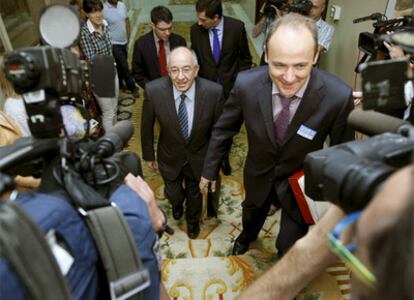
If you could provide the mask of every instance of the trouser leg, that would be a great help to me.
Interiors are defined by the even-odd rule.
[[[199,179],[195,177],[191,168],[188,164],[183,168],[182,174],[183,173],[185,184],[185,191],[187,200],[186,205],[186,216],[187,224],[198,224],[199,222],[202,210],[202,195],[199,189]]]
[[[243,228],[242,232],[239,237],[243,243],[250,243],[256,239],[266,219],[267,215],[271,202],[271,198],[275,196],[275,195],[272,191],[268,197],[265,201],[262,206],[258,207],[252,204],[247,205],[244,201],[242,208],[242,222]]]
[[[308,231],[309,226],[304,223],[300,223],[293,219],[286,210],[282,208],[281,216],[280,229],[279,234],[276,241],[276,247],[279,251],[282,254],[286,253],[295,242],[306,234]]]
[[[183,187],[183,176],[179,175],[177,179],[171,181],[166,179],[164,179],[164,187],[165,185],[164,192],[166,197],[169,201],[171,204],[173,208],[180,207],[182,207],[183,204],[185,199],[185,191]]]
[[[97,101],[99,106],[100,106],[102,113],[102,120],[103,126],[105,130],[106,131],[110,130],[116,122],[116,116],[118,103],[119,87],[118,76],[116,73],[115,78],[115,97],[102,97],[96,96]]]
[[[113,55],[115,59],[117,67],[117,71],[119,75],[119,83],[121,83],[125,80],[126,85],[129,90],[133,91],[137,88],[135,84],[135,82],[130,73],[129,70],[128,62],[127,57],[128,57],[127,50],[127,46],[125,45],[113,45]]]

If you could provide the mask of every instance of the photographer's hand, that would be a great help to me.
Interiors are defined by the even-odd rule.
[[[158,206],[155,199],[154,193],[148,184],[139,176],[136,177],[130,173],[125,177],[125,184],[138,194],[146,203],[148,208],[154,230],[158,232],[161,228],[162,229],[166,221],[165,216],[161,210]]]
[[[402,48],[396,45],[389,43],[385,41],[384,40],[384,45],[385,45],[389,52],[390,58],[392,59],[396,59],[403,58],[406,56]]]

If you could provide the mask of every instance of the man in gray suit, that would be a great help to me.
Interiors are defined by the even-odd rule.
[[[162,77],[146,84],[141,131],[143,158],[150,168],[157,168],[158,166],[165,185],[165,195],[170,201],[172,206],[174,219],[180,219],[183,214],[184,209],[183,205],[186,199],[186,210],[187,232],[188,236],[193,239],[197,237],[200,230],[199,223],[202,207],[202,195],[198,189],[198,185],[213,126],[221,113],[224,100],[221,86],[208,80],[197,77],[199,67],[195,53],[185,47],[179,47],[172,50],[168,60],[168,69],[169,77]],[[157,151],[158,165],[155,161],[154,145],[154,123],[157,118],[160,125],[160,132]]]
[[[325,140],[329,135],[331,146],[353,138],[353,131],[347,127],[347,116],[353,108],[352,88],[331,74],[312,67],[318,57],[317,29],[314,20],[297,14],[289,14],[280,18],[272,25],[266,40],[265,58],[269,65],[239,73],[236,82],[224,107],[224,111],[214,127],[202,174],[200,188],[204,189],[209,181],[214,181],[218,172],[220,161],[226,150],[226,142],[239,131],[243,121],[246,128],[249,148],[244,171],[244,181],[246,193],[242,215],[243,230],[235,242],[233,254],[237,255],[245,253],[249,247],[249,243],[256,239],[263,225],[272,201],[282,208],[280,232],[276,242],[276,246],[280,254],[284,253],[300,238],[306,234],[308,226],[304,221],[288,183],[288,178],[303,167],[303,162],[306,154],[322,148]]]

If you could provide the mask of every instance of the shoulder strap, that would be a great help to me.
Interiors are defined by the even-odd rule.
[[[150,285],[150,276],[148,271],[143,265],[141,260],[130,229],[121,211],[89,186],[75,173],[69,169],[65,171],[64,178],[64,184],[71,199],[85,219],[96,244],[102,262],[105,269],[110,291],[111,299],[116,300],[130,299],[137,300],[142,299],[142,295],[137,294]]]
[[[23,284],[30,299],[38,300],[49,299],[72,299],[69,289],[49,246],[44,238],[43,234],[37,226],[20,207],[11,201],[0,202],[0,254],[5,257],[19,277]]]

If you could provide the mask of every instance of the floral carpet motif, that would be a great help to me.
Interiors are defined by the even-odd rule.
[[[159,205],[164,209],[169,217],[169,224],[176,232],[172,235],[164,234],[161,241],[161,248],[163,260],[161,272],[163,282],[171,299],[182,300],[196,300],[233,299],[262,273],[271,267],[277,260],[275,241],[279,230],[280,210],[267,219],[256,241],[250,245],[250,249],[245,255],[237,256],[231,256],[232,247],[235,239],[241,231],[241,203],[244,198],[244,191],[242,171],[247,149],[246,133],[243,126],[241,131],[234,139],[230,157],[233,172],[231,176],[223,176],[221,194],[217,218],[208,218],[204,207],[201,221],[201,232],[197,239],[192,240],[187,237],[185,220],[176,221],[172,217],[171,207],[164,195],[164,186],[159,172],[147,168],[144,161],[143,166],[145,179],[153,189]],[[350,299],[350,279],[349,272],[342,263],[338,263],[316,278],[297,296],[297,300],[329,300]],[[129,144],[129,150],[137,152],[142,158],[140,128],[143,98],[141,90],[141,96],[135,101],[121,100],[122,110],[129,110],[132,114],[132,121],[135,127],[135,133]],[[189,32],[190,22],[175,22],[174,31],[184,36],[189,42]],[[148,28],[148,24],[141,24],[138,31],[138,36],[142,35]],[[251,48],[252,56],[258,59],[256,52]],[[156,126],[156,136],[158,131]]]

